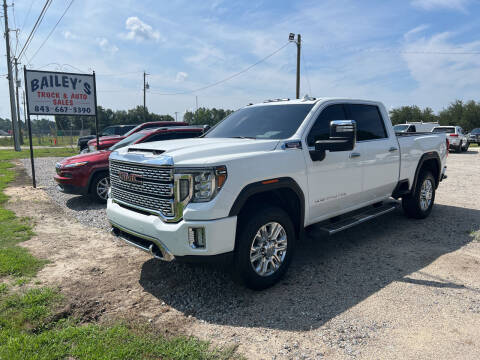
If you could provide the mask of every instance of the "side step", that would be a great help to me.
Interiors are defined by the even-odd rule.
[[[369,209],[363,212],[357,213],[346,218],[333,223],[324,223],[320,228],[321,231],[325,232],[330,235],[334,234],[347,229],[354,226],[390,212],[396,210],[396,203],[390,202],[377,207],[369,207]]]

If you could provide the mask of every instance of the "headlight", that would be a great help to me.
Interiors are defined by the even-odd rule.
[[[181,202],[190,200],[192,202],[207,202],[212,200],[222,188],[227,178],[227,170],[225,166],[220,166],[213,168],[183,169],[176,169],[177,199]]]
[[[88,162],[84,161],[86,162],[80,162],[68,164],[63,167],[65,168],[74,168],[86,165]]]

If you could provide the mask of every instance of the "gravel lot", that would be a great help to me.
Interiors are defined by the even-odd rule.
[[[110,226],[106,218],[106,205],[97,203],[93,201],[87,196],[82,196],[66,194],[62,193],[56,189],[56,184],[53,178],[55,174],[55,163],[63,158],[47,157],[45,158],[39,158],[35,159],[35,168],[37,185],[45,190],[52,198],[56,203],[64,207],[81,223],[88,226],[92,226],[107,230],[109,230]],[[31,176],[31,167],[29,159],[21,159],[22,163],[26,170],[28,175]]]
[[[480,200],[479,195],[480,154],[477,147],[465,153],[449,154],[447,178],[437,190],[436,205],[430,217],[422,221],[407,219],[399,210],[331,237],[322,237],[315,227],[309,228],[306,241],[300,244],[288,274],[279,285],[262,292],[254,292],[234,284],[223,270],[210,267],[160,262],[109,237],[106,232],[83,227],[85,234],[70,220],[61,215],[55,215],[59,228],[65,229],[65,222],[72,223],[72,233],[60,241],[47,234],[55,223],[36,230],[39,239],[32,241],[28,247],[52,261],[39,276],[47,283],[61,283],[62,290],[71,296],[80,293],[98,306],[99,318],[112,316],[144,318],[168,332],[174,329],[212,341],[219,345],[239,344],[239,351],[252,359],[341,359],[345,358],[376,359],[398,358],[409,359],[453,358],[480,359]],[[108,229],[103,206],[92,205],[83,197],[64,195],[55,190],[53,180],[55,159],[37,159],[38,182],[53,199],[83,224]],[[70,249],[80,248],[75,255]],[[19,213],[27,216],[30,210]]]

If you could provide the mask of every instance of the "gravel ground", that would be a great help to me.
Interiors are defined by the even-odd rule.
[[[55,174],[55,163],[62,159],[54,157],[35,158],[35,168],[37,185],[46,191],[56,203],[64,207],[81,223],[88,226],[92,226],[103,229],[109,230],[110,226],[106,217],[106,205],[97,203],[87,196],[83,196],[67,194],[62,193],[56,189],[56,184],[53,178]],[[20,159],[28,174],[31,177],[31,167],[29,159]]]
[[[480,171],[480,153],[474,148],[466,153],[449,154],[447,178],[438,188],[435,207],[429,218],[421,221],[408,219],[399,210],[331,237],[323,237],[315,226],[308,230],[306,240],[300,244],[289,272],[281,283],[266,291],[254,292],[234,284],[223,270],[210,267],[158,262],[139,251],[110,240],[105,232],[86,228],[84,233],[57,240],[50,235],[41,236],[41,229],[35,229],[40,239],[32,240],[31,249],[53,261],[39,276],[52,284],[58,284],[71,296],[81,293],[98,306],[99,315],[144,318],[169,332],[175,329],[213,342],[218,345],[239,345],[239,351],[252,359],[385,359],[480,358],[480,204],[478,192],[478,175]],[[52,198],[85,225],[106,228],[104,206],[92,206],[85,198],[61,194],[55,190],[52,178],[56,159],[37,159],[38,181]],[[69,220],[58,215],[43,231],[55,233],[55,222],[64,221],[58,227],[64,230]],[[74,233],[83,232],[71,221]],[[71,248],[81,248],[76,254],[72,255]]]

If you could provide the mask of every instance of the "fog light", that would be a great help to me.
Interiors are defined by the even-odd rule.
[[[193,248],[205,248],[206,245],[205,230],[203,227],[198,227],[194,228],[190,227],[188,229],[188,237],[189,245]]]

